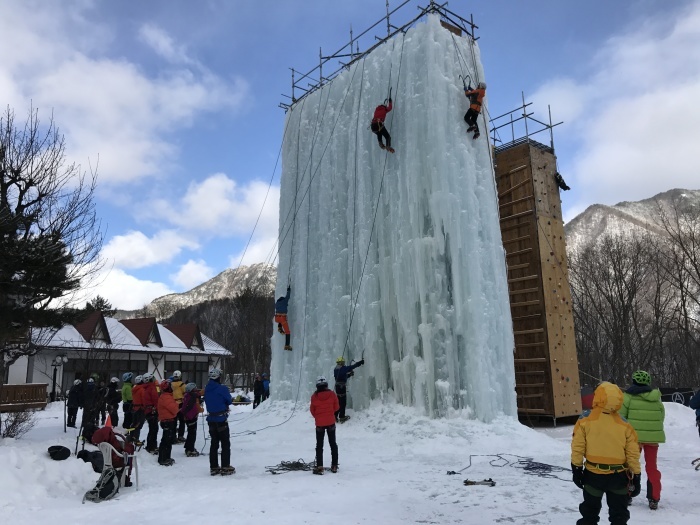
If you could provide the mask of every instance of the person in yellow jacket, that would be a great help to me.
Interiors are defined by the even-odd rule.
[[[176,434],[174,437],[174,443],[183,443],[186,441],[185,436],[186,423],[182,414],[181,409],[185,392],[186,384],[182,379],[182,372],[179,370],[175,370],[171,378],[171,382],[173,397],[178,406],[178,412],[176,424],[177,425]]]
[[[623,394],[619,387],[611,383],[603,382],[595,390],[591,412],[585,411],[575,425],[571,447],[571,463],[574,483],[583,490],[584,501],[578,506],[582,517],[576,525],[590,525],[597,524],[602,506],[602,495],[606,495],[610,523],[614,525],[626,525],[630,517],[628,506],[628,497],[636,497],[641,490],[640,452],[636,432],[632,426],[620,416],[618,412],[623,402]],[[630,491],[631,483],[634,488]]]

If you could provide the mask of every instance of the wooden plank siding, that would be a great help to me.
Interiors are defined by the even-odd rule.
[[[42,409],[46,407],[47,401],[47,384],[22,384],[18,385],[0,385],[0,412],[13,412],[28,409]]]
[[[502,237],[508,268],[508,280],[515,345],[516,394],[519,413],[549,416],[556,418],[581,414],[581,403],[568,274],[568,266],[559,191],[554,180],[556,169],[555,156],[549,148],[530,142],[503,149],[495,153],[496,175]]]

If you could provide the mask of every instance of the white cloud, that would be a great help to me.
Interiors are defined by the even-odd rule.
[[[184,46],[178,46],[174,40],[164,31],[160,28],[151,24],[144,24],[139,31],[139,37],[157,53],[170,62],[175,63],[180,63],[189,64],[194,62],[188,57]]]
[[[189,290],[203,283],[211,278],[214,274],[214,270],[207,265],[205,261],[200,259],[201,260],[190,260],[179,268],[178,272],[170,276],[170,277],[173,282],[184,290]]]
[[[192,249],[198,248],[198,244],[174,230],[164,230],[157,233],[151,238],[139,231],[131,231],[124,235],[119,235],[112,237],[102,250],[102,258],[109,264],[113,264],[117,268],[141,268],[157,264],[169,262],[181,252],[183,248]]]
[[[115,308],[127,310],[134,310],[142,307],[156,298],[174,292],[166,284],[147,280],[141,280],[117,268],[113,268],[97,279],[97,284],[89,290],[92,297],[99,295],[107,299]]]
[[[277,185],[270,186],[260,181],[253,181],[243,186],[238,185],[236,181],[221,173],[217,173],[200,182],[191,183],[177,205],[163,200],[158,201],[152,206],[144,208],[148,214],[153,214],[185,230],[196,232],[211,237],[226,237],[251,234],[259,215],[256,231],[262,237],[277,236],[280,189]]]
[[[697,123],[700,116],[700,1],[696,1],[682,9],[670,12],[672,20],[652,19],[638,22],[630,32],[609,39],[592,60],[593,72],[588,82],[577,84],[569,78],[546,83],[534,97],[539,100],[552,99],[553,112],[558,109],[555,104],[562,104],[559,117],[566,116],[572,119],[558,134],[557,141],[576,152],[570,159],[562,160],[569,169],[563,174],[575,193],[570,209],[580,210],[593,203],[611,204],[623,200],[638,200],[675,187],[698,189],[700,185],[694,155],[698,145]],[[577,97],[585,103],[583,108],[577,105]]]
[[[54,3],[9,1],[0,6],[0,31],[5,42],[12,42],[12,46],[0,46],[0,98],[23,115],[30,105],[38,109],[40,118],[47,120],[52,113],[61,131],[66,136],[69,158],[85,165],[89,158],[93,168],[99,157],[100,183],[122,183],[165,173],[175,160],[178,149],[168,140],[171,133],[188,126],[201,113],[236,110],[248,95],[248,84],[242,79],[225,80],[209,72],[188,58],[176,41],[156,26],[144,26],[140,36],[168,60],[167,68],[149,72],[124,58],[112,59],[105,56],[112,46],[125,44],[131,35],[121,34],[118,43],[106,27],[99,24],[100,10],[91,2]]]

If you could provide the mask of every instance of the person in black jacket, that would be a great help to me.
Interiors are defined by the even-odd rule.
[[[260,403],[262,397],[264,393],[264,388],[262,379],[260,374],[258,373],[255,377],[253,388],[254,397],[253,406],[254,410]]]
[[[105,399],[108,413],[109,411],[111,422],[114,427],[118,426],[119,420],[118,410],[120,402],[122,401],[122,396],[118,378],[112,376],[109,386],[107,387],[107,391]]]
[[[106,418],[106,413],[107,409],[106,404],[108,392],[108,389],[104,381],[100,380],[99,385],[97,391],[97,411],[99,412],[100,422],[100,426],[104,426]]]
[[[85,384],[83,394],[83,410],[82,425],[84,429],[88,423],[97,426],[99,419],[99,411],[100,397],[94,380],[91,376]]]
[[[67,405],[68,413],[67,426],[69,427],[76,428],[76,421],[78,409],[83,407],[83,388],[81,379],[76,379],[68,394]]]

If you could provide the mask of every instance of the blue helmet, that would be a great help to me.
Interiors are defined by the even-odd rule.
[[[123,382],[130,382],[132,379],[133,375],[131,372],[127,372],[123,374],[122,379]]]

